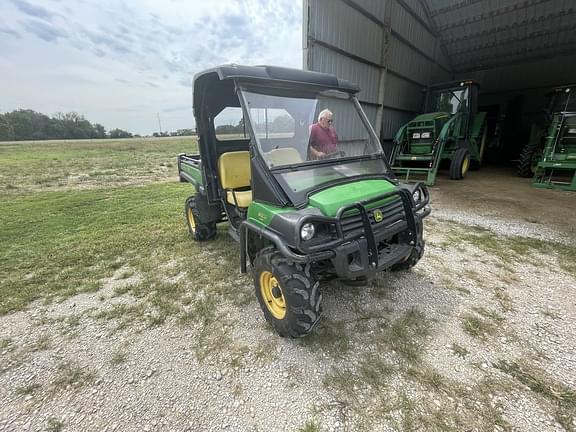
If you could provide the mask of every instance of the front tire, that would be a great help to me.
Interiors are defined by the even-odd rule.
[[[214,222],[206,223],[202,223],[199,215],[199,211],[196,202],[196,196],[191,196],[186,200],[184,209],[185,217],[188,229],[190,234],[195,241],[206,241],[215,237],[217,232],[216,223]]]
[[[406,260],[393,265],[390,269],[392,271],[399,271],[408,270],[415,266],[420,260],[424,254],[425,246],[424,240],[420,240],[416,245],[409,256]]]
[[[459,148],[453,154],[450,166],[450,178],[454,180],[462,180],[466,175],[469,169],[470,165],[470,154],[467,148]]]
[[[278,253],[273,247],[267,247],[258,253],[254,261],[253,273],[256,296],[266,319],[280,336],[295,338],[307,335],[319,321],[321,314],[321,301],[322,297],[319,288],[319,284],[310,273],[310,265],[291,262]]]

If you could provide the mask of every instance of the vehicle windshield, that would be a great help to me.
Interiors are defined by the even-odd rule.
[[[427,103],[426,112],[447,112],[451,114],[455,114],[458,112],[465,111],[468,103],[468,87],[457,87],[457,88],[437,90],[435,91],[431,91],[428,96]]]
[[[325,183],[350,177],[383,175],[389,172],[385,162],[379,141],[364,115],[351,95],[339,91],[301,92],[278,90],[271,94],[268,88],[265,94],[253,89],[244,88],[242,92],[257,148],[270,169],[288,192],[300,194]]]

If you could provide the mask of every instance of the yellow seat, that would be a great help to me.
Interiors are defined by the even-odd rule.
[[[289,147],[291,148],[282,148],[274,149],[266,153],[265,155],[268,162],[271,167],[301,163],[302,159],[297,149]]]
[[[222,154],[219,158],[218,163],[218,168],[220,180],[222,188],[226,190],[226,199],[228,203],[244,208],[249,206],[252,200],[252,193],[249,189],[251,176],[250,161],[250,156],[248,151],[236,151]]]
[[[245,208],[249,206],[252,201],[252,190],[247,190],[245,191],[227,191],[227,201],[231,204],[239,206],[237,207]],[[235,195],[236,201],[233,199]]]

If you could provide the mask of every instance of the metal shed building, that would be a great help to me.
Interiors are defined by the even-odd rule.
[[[489,126],[492,132],[506,124],[492,150],[492,158],[511,160],[517,154],[529,131],[530,116],[538,112],[545,103],[545,94],[552,87],[576,82],[576,3],[571,0],[304,0],[304,68],[331,73],[358,83],[362,89],[359,97],[384,144],[390,142],[398,128],[413,117],[420,109],[422,102],[422,88],[430,84],[455,79],[473,78],[481,83],[480,108],[488,112]]]

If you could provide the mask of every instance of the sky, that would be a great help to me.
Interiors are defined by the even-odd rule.
[[[78,112],[94,123],[100,123],[108,130],[119,128],[140,134],[150,134],[159,130],[158,114],[164,131],[194,127],[191,102],[193,75],[201,70],[225,63],[277,65],[302,68],[302,0],[294,0],[0,0],[0,113],[22,108],[53,115],[58,112]]]

